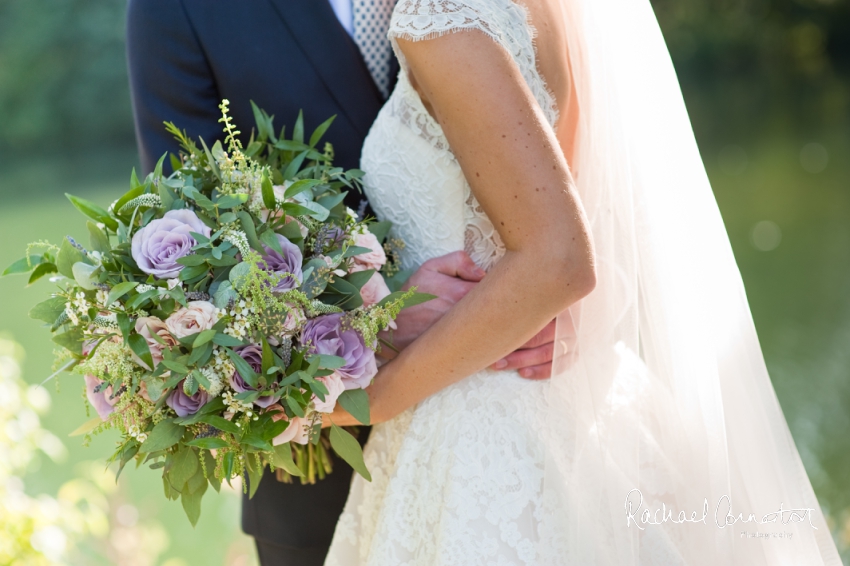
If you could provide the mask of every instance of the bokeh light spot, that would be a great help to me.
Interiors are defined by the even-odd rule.
[[[761,251],[770,251],[776,249],[779,245],[781,241],[781,230],[777,224],[768,220],[764,220],[755,224],[751,232],[751,241],[754,247]]]

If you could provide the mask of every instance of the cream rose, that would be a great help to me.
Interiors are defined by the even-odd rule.
[[[391,293],[381,273],[375,272],[366,284],[361,288],[360,293],[365,306],[377,304]]]
[[[345,386],[340,375],[335,372],[328,376],[316,378],[316,380],[322,382],[328,390],[324,402],[314,395],[313,399],[315,410],[321,413],[329,413],[333,412],[336,402],[339,397],[345,390]]]
[[[272,417],[274,421],[289,420],[289,426],[280,434],[271,441],[276,446],[288,442],[293,442],[304,445],[308,444],[309,436],[308,434],[309,420],[294,416],[290,420],[286,415],[282,405],[276,404],[270,406],[268,410],[276,411]]]
[[[169,329],[163,321],[155,317],[140,317],[136,320],[135,327],[135,331],[145,339],[153,359],[154,368],[163,360],[162,351],[165,347],[171,347],[176,345],[177,341],[169,331]],[[150,371],[154,369],[149,367],[133,352],[132,357],[137,364]],[[161,340],[164,344],[154,338],[154,334]]]
[[[177,338],[181,338],[210,329],[217,321],[219,317],[215,306],[211,303],[207,301],[190,301],[187,306],[175,312],[166,319],[165,324],[170,332]]]
[[[353,264],[352,271],[362,271],[370,269],[378,270],[386,263],[387,258],[383,248],[377,238],[377,237],[368,231],[362,234],[358,234],[354,235],[354,244],[357,246],[367,248],[372,251],[357,255],[353,257]]]

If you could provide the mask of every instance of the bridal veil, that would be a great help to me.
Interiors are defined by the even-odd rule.
[[[578,115],[573,174],[591,222],[598,260],[596,290],[559,319],[558,345],[568,342],[563,317],[572,317],[577,329],[574,358],[560,350],[552,380],[552,402],[545,433],[548,456],[545,479],[549,516],[543,535],[557,541],[563,564],[693,564],[789,565],[840,564],[840,559],[769,380],[737,266],[696,145],[671,60],[648,0],[563,0]]]

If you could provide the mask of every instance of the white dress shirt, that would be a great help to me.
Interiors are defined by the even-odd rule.
[[[353,38],[354,36],[354,26],[353,15],[352,0],[329,0],[337,18],[349,35]]]

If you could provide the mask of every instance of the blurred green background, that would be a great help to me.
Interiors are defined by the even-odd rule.
[[[847,0],[654,0],[653,4],[671,51],[702,153],[740,267],[771,376],[790,427],[846,563],[850,564],[850,291],[850,4]],[[113,0],[0,0],[0,230],[3,236],[0,265],[4,266],[21,256],[27,243],[43,238],[58,242],[66,233],[86,241],[83,220],[62,196],[67,191],[106,204],[127,188],[130,170],[137,163],[124,57],[124,2]],[[164,501],[155,472],[127,470],[119,482],[111,539],[92,542],[80,564],[110,564],[116,547],[140,550],[122,553],[121,564],[212,565],[254,564],[250,541],[238,530],[239,500],[238,495],[206,496],[200,525],[192,530],[177,503]],[[99,459],[111,446],[113,438],[97,438],[88,449],[66,434],[86,420],[80,383],[68,377],[59,380],[52,409],[42,421],[65,441],[71,455],[60,465],[42,457],[25,480],[27,493],[51,493],[77,473],[81,462]],[[47,281],[23,290],[23,278],[0,278],[0,332],[18,339],[27,351],[23,374],[32,383],[50,375],[52,349],[46,332],[25,314],[49,290]],[[158,524],[166,539],[150,545],[134,526]]]

